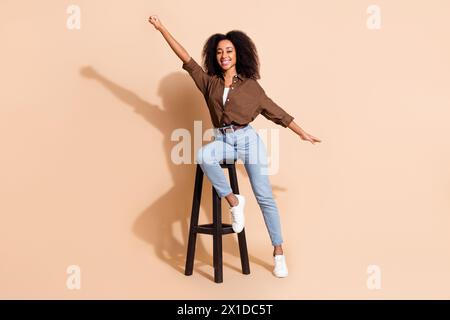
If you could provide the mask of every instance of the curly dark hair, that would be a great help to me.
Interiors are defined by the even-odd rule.
[[[217,46],[220,41],[226,39],[232,42],[235,48],[237,58],[236,69],[237,73],[241,74],[248,78],[256,79],[260,79],[259,68],[259,60],[255,44],[254,43],[247,34],[239,30],[232,30],[225,34],[218,33],[214,34],[208,38],[203,47],[202,54],[203,62],[206,72],[210,75],[222,76],[223,72],[217,61],[216,54]]]

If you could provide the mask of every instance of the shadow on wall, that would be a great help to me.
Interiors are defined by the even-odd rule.
[[[165,156],[169,171],[167,178],[172,180],[173,187],[156,201],[148,206],[139,216],[135,222],[132,231],[140,239],[153,246],[155,254],[164,262],[184,275],[184,269],[195,175],[196,164],[174,164],[171,160],[170,156],[173,146],[178,143],[170,140],[173,130],[180,128],[186,128],[193,135],[193,124],[196,119],[202,121],[204,130],[211,127],[211,123],[206,103],[189,76],[182,73],[173,73],[163,78],[160,82],[158,93],[162,100],[163,108],[145,101],[133,92],[123,87],[101,75],[91,66],[87,66],[80,69],[80,73],[83,77],[97,81],[107,90],[160,131],[163,137],[161,154]],[[213,266],[213,260],[202,240],[207,236],[208,247],[212,247],[212,236],[199,234],[197,239],[194,270],[213,281],[213,273],[209,274],[199,269],[204,265]],[[212,221],[212,187],[205,175],[203,189],[201,209],[206,213],[208,220]],[[239,257],[237,235],[225,235],[223,241],[223,253]],[[272,266],[260,259],[249,254],[250,261],[270,270]],[[247,173],[241,164],[237,166],[239,182],[243,181],[242,176]],[[181,227],[182,231],[182,243],[175,237],[173,229]],[[241,268],[227,264],[224,258],[224,265],[241,273]],[[207,222],[201,213],[199,224]],[[229,208],[224,199],[222,209]],[[279,190],[278,186],[273,188],[274,192]],[[250,253],[252,244],[248,244]],[[196,155],[192,149],[191,154]]]

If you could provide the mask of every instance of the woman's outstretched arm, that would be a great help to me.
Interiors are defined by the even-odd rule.
[[[293,120],[289,123],[288,128],[289,128],[297,134],[299,135],[302,140],[305,140],[310,142],[313,144],[315,144],[317,142],[321,142],[321,140],[314,136],[306,132]]]
[[[183,46],[176,41],[175,39],[164,26],[156,15],[153,15],[149,17],[149,22],[154,26],[156,30],[160,31],[163,36],[169,45],[175,53],[183,62],[183,63],[187,63],[189,61],[190,57],[189,53],[185,50]]]
[[[202,68],[189,54],[173,37],[162,24],[158,17],[155,15],[149,16],[149,22],[154,25],[157,30],[159,30],[173,50],[182,61],[183,63],[182,68],[188,72],[203,95],[206,95],[208,91],[208,87],[212,76],[206,73]]]

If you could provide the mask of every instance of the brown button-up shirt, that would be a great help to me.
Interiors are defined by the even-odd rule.
[[[206,73],[198,63],[191,57],[187,63],[183,63],[182,68],[186,70],[192,78],[198,88],[202,93],[206,101],[214,127],[221,127],[232,124],[243,125],[250,123],[260,114],[277,124],[287,127],[294,118],[268,97],[263,89],[255,79],[245,77],[241,74],[235,75],[226,100],[223,105],[223,96],[225,85],[225,81],[223,77]]]

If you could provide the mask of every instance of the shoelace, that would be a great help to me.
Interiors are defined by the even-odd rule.
[[[232,216],[234,221],[236,221],[236,212],[234,212],[233,209],[232,211],[230,207],[230,212]]]

